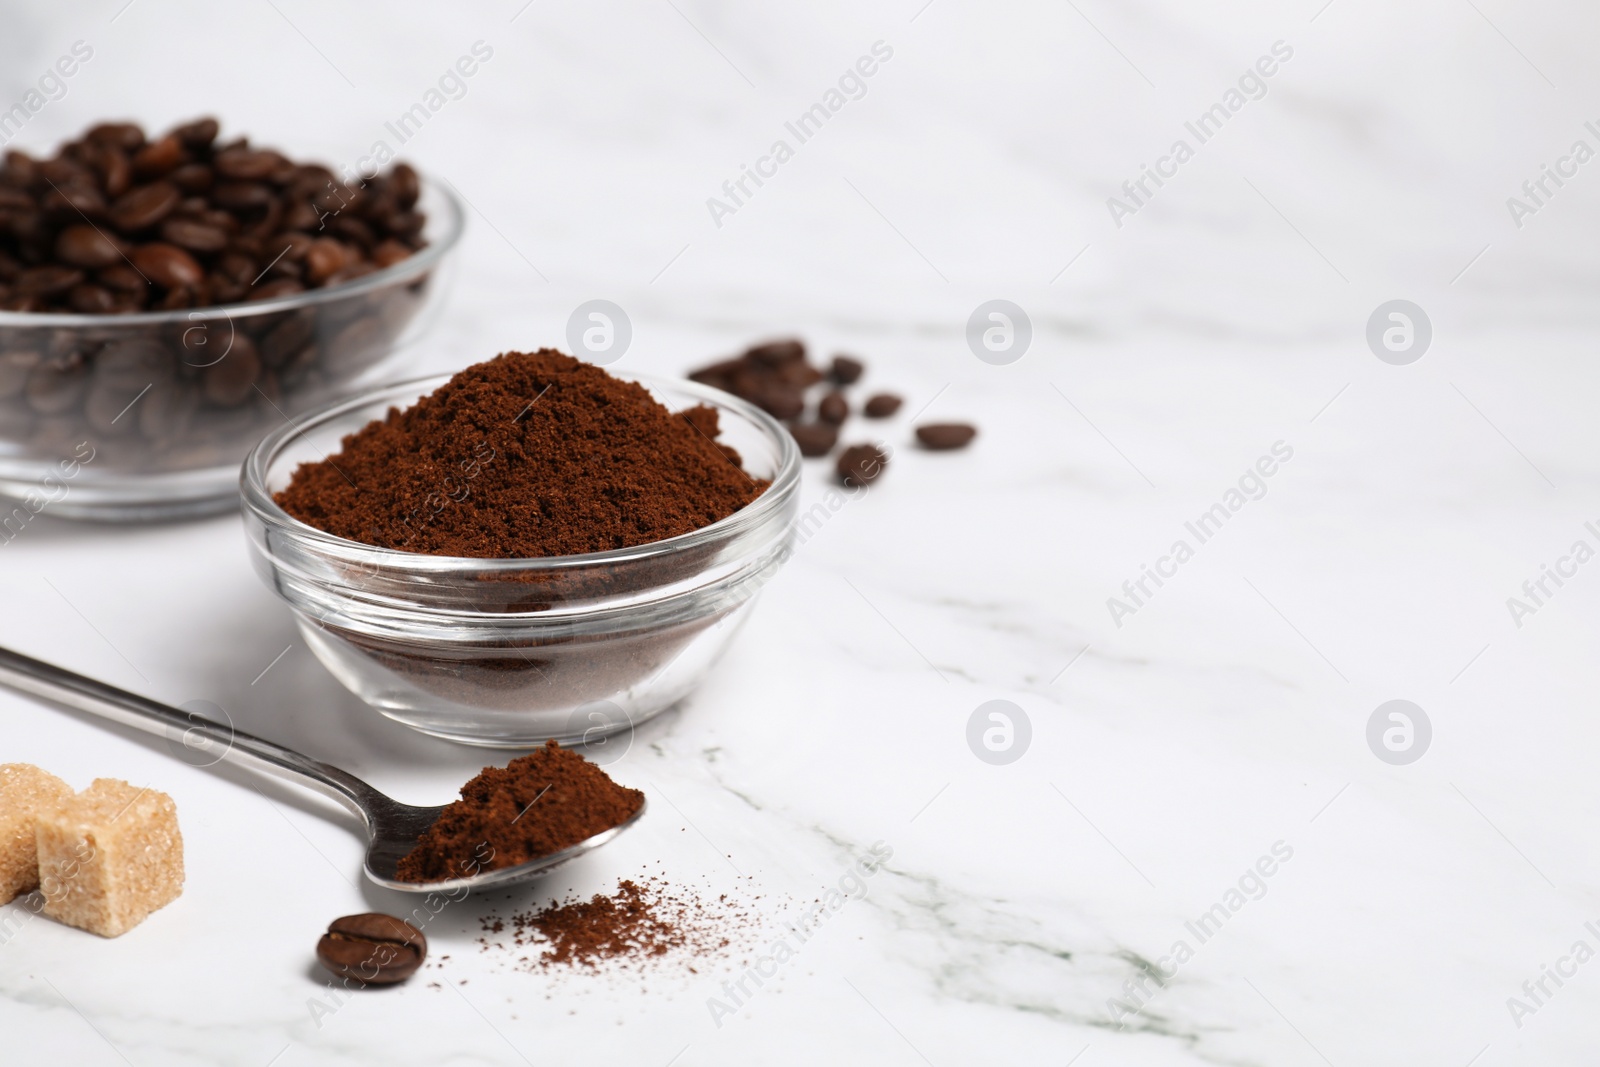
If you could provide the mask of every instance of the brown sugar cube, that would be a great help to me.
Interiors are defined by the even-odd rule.
[[[39,816],[36,823],[40,885],[45,898],[44,913],[57,920],[106,937],[119,936],[180,895],[184,879],[183,847],[173,800],[165,794],[112,779],[96,779],[89,788]]]
[[[0,905],[9,902],[21,894],[30,892],[40,886],[35,836],[35,817],[43,810],[57,806],[72,796],[74,792],[67,783],[35,766],[20,763],[0,765]]]

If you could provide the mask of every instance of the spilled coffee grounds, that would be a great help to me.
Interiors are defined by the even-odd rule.
[[[406,410],[395,409],[343,440],[340,453],[300,467],[275,500],[290,515],[329,534],[381,547],[435,555],[480,558],[540,558],[626,548],[674,537],[717,522],[752,502],[770,484],[744,472],[738,452],[717,442],[718,412],[704,405],[674,415],[642,388],[549,348],[533,353],[510,352],[466,369]]]
[[[509,943],[486,936],[479,939],[485,951],[536,948],[538,954],[520,956],[521,970],[547,970],[560,967],[598,970],[604,966],[641,970],[680,952],[696,961],[706,961],[742,950],[764,923],[755,908],[723,893],[714,898],[660,876],[641,876],[636,879],[622,879],[613,893],[550,902],[549,906],[521,911],[505,918],[493,913],[480,920],[486,935],[509,934]]]
[[[459,877],[519,864],[560,851],[629,820],[645,801],[642,792],[616,784],[601,768],[552,741],[531,754],[512,760],[505,769],[488,767],[461,788],[460,799],[446,806],[439,818],[398,863],[396,876],[400,881],[427,882]]]

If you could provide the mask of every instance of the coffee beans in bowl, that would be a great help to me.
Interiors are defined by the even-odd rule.
[[[265,438],[244,466],[246,525],[256,566],[273,591],[289,603],[311,648],[341,681],[383,713],[431,734],[474,743],[521,747],[625,732],[687,694],[705,676],[770,576],[789,558],[799,478],[799,450],[783,428],[751,405],[701,384],[618,375],[546,350],[505,355],[460,373],[386,387],[307,415]]]
[[[156,136],[131,123],[101,123],[47,156],[8,150],[0,163],[0,498],[49,501],[53,514],[116,518],[166,517],[223,509],[236,501],[234,467],[255,441],[288,418],[343,393],[376,372],[435,292],[437,268],[460,232],[461,214],[453,197],[401,163],[382,173],[357,177],[234,137],[224,138],[215,119],[199,119]],[[65,485],[56,468],[65,457],[92,455]],[[26,522],[10,506],[9,532]]]

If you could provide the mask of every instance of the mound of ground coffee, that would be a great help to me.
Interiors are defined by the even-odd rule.
[[[753,501],[770,484],[746,474],[736,451],[716,442],[718,414],[704,405],[674,415],[640,387],[549,348],[533,353],[510,352],[468,368],[407,410],[395,410],[344,439],[339,454],[300,467],[275,501],[292,516],[330,534],[382,547],[436,555],[481,558],[534,558],[620,549],[670,538],[717,522]]]
[[[516,865],[560,851],[625,822],[637,812],[645,799],[641,791],[617,785],[602,769],[552,740],[531,754],[512,760],[505,769],[488,767],[461,788],[460,799],[446,806],[439,818],[398,863],[396,877],[401,881],[426,882],[458,877],[468,870],[492,870]],[[493,853],[484,860],[484,843]]]

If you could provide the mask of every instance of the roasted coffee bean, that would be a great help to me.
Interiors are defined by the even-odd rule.
[[[216,274],[207,276],[207,281],[213,301],[219,305],[223,305],[245,301],[250,293],[249,286],[232,281]]]
[[[219,258],[217,262],[217,272],[232,281],[248,285],[260,274],[253,258],[241,252],[230,251]]]
[[[337,918],[318,942],[316,953],[322,965],[336,976],[361,985],[387,985],[404,981],[419,969],[426,957],[427,943],[422,931],[400,919],[380,913],[367,913]]]
[[[77,224],[65,228],[56,237],[55,252],[58,259],[75,267],[102,268],[124,262],[123,254],[118,244],[110,235],[90,224]]]
[[[113,147],[105,147],[100,152],[97,162],[101,177],[101,185],[106,196],[113,199],[122,196],[130,187],[132,180],[132,169],[128,157],[121,151]]]
[[[803,457],[822,457],[831,452],[837,442],[838,430],[836,426],[821,422],[798,423],[788,427],[796,442]]]
[[[148,282],[130,265],[124,262],[119,262],[97,272],[98,282],[114,291],[132,293],[143,293],[148,287]]]
[[[30,349],[11,349],[0,352],[0,400],[8,399],[18,395],[23,391],[31,371],[42,361],[39,353]]]
[[[800,389],[785,387],[775,383],[762,391],[752,399],[756,404],[775,418],[782,420],[792,419],[800,414],[804,408],[804,394]]]
[[[797,339],[786,339],[753,346],[746,351],[745,356],[751,361],[769,366],[777,366],[794,360],[804,360],[806,352],[804,343]]]
[[[975,438],[977,431],[973,425],[961,423],[933,423],[917,427],[915,433],[922,446],[930,450],[951,450],[963,448]]]
[[[37,164],[29,155],[17,149],[7,149],[3,159],[3,165],[0,165],[0,176],[12,182],[19,187],[28,187],[36,180]]]
[[[871,443],[847,447],[840,455],[836,465],[836,471],[840,480],[848,487],[864,487],[879,478],[887,465],[887,454]]]
[[[849,414],[849,403],[843,394],[837,391],[833,391],[824,396],[818,404],[818,418],[823,422],[835,425],[843,423]]]
[[[773,374],[776,380],[784,384],[803,389],[823,380],[823,373],[803,360],[787,362],[773,369]]]
[[[250,289],[246,298],[250,301],[259,301],[273,299],[305,291],[305,286],[300,282],[291,278],[280,278],[271,281],[267,281]]]
[[[149,441],[165,441],[182,440],[189,432],[199,407],[199,401],[193,390],[179,380],[170,379],[153,387],[135,408],[140,436]]]
[[[736,359],[719,362],[691,372],[688,377],[692,380],[728,391],[734,391],[729,388],[732,377],[744,367],[742,360]]]
[[[264,244],[261,235],[246,232],[242,232],[230,236],[229,251],[244,255],[254,260],[262,259],[264,251]]]
[[[50,296],[66,293],[86,278],[82,270],[66,266],[46,265],[26,269],[19,273],[12,286],[18,294],[44,296]]]
[[[861,361],[845,355],[836,355],[833,359],[828,372],[829,378],[838,385],[849,385],[859,380],[864,372],[864,366]]]
[[[204,277],[204,270],[190,254],[177,246],[160,242],[154,242],[134,248],[130,256],[133,266],[150,280],[167,289],[191,288],[198,286]]]
[[[233,212],[247,212],[265,208],[275,200],[276,194],[269,185],[254,182],[236,181],[225,181],[217,184],[211,191],[211,200],[219,206]]]
[[[85,135],[86,140],[113,146],[124,151],[135,151],[144,144],[145,138],[143,131],[138,125],[130,123],[100,123],[90,128]]]
[[[272,261],[261,275],[266,278],[289,278],[300,281],[305,273],[302,264],[289,258],[285,255],[281,255]],[[372,270],[371,264],[364,264]]]
[[[303,232],[317,230],[321,224],[321,215],[308,200],[291,200],[285,210],[282,225],[286,230]]]
[[[136,392],[168,377],[173,373],[171,353],[166,346],[151,338],[128,338],[110,342],[95,355],[92,376],[94,387],[115,390]]]
[[[116,200],[107,211],[107,217],[114,226],[126,233],[132,233],[155,226],[170,214],[182,200],[182,194],[175,185],[167,181],[157,181],[136,188]]]
[[[221,228],[189,219],[172,218],[163,223],[160,233],[163,240],[192,252],[208,253],[221,251],[227,246],[229,234]]]
[[[372,260],[380,268],[387,268],[408,258],[412,253],[411,249],[402,243],[393,239],[387,239],[376,246],[372,252]]]
[[[423,227],[424,221],[424,215],[414,211],[407,211],[397,213],[389,219],[389,228],[396,234],[409,240],[415,237]]]
[[[84,392],[88,377],[85,362],[80,358],[43,361],[31,371],[25,387],[25,394],[29,408],[42,415],[56,415],[68,411],[77,405]]]
[[[147,179],[159,177],[175,169],[186,161],[186,156],[181,142],[175,137],[169,135],[142,147],[131,159],[136,177]]]
[[[75,312],[86,314],[103,314],[113,311],[118,301],[112,291],[102,286],[88,283],[82,283],[75,286],[69,291],[68,298],[69,304]]]
[[[76,183],[67,183],[50,186],[40,202],[45,214],[58,218],[79,221],[85,218],[96,219],[104,216],[106,209],[106,198],[93,186]]]
[[[318,238],[313,241],[305,255],[306,275],[313,283],[322,283],[354,259],[346,246],[331,238]]]
[[[376,265],[369,261],[361,260],[348,264],[324,279],[324,284],[332,286],[348,282],[375,272],[379,269]]]
[[[253,395],[253,387],[261,370],[261,363],[255,348],[243,334],[234,337],[233,345],[220,360],[204,369],[201,376],[203,396],[207,401],[220,407],[236,407]]]
[[[178,167],[167,175],[167,180],[183,192],[191,195],[203,193],[211,189],[214,181],[213,172],[210,167],[200,163],[189,163]]]
[[[410,166],[404,163],[398,163],[391,171],[389,177],[389,188],[398,206],[403,210],[410,210],[418,199],[420,192],[420,181],[416,171]]]
[[[285,160],[275,152],[240,147],[227,149],[216,154],[211,162],[218,174],[227,179],[246,181],[256,181],[267,178],[275,172]]]
[[[348,244],[356,244],[363,248],[370,248],[376,243],[376,239],[370,227],[360,219],[348,214],[342,214],[328,221],[328,230],[334,236],[343,240]]]
[[[293,356],[304,349],[315,335],[315,319],[306,309],[283,315],[281,320],[260,336],[260,355],[267,366],[277,368],[290,361]]]
[[[869,398],[863,408],[864,414],[870,418],[884,418],[892,416],[899,410],[903,403],[903,399],[894,394],[880,393]]]
[[[37,165],[37,175],[51,186],[57,186],[91,182],[94,178],[93,171],[74,160],[61,156],[52,159],[39,161]]]
[[[219,123],[215,118],[206,117],[177,127],[170,133],[183,145],[192,149],[203,149],[209,147],[219,132]]]

